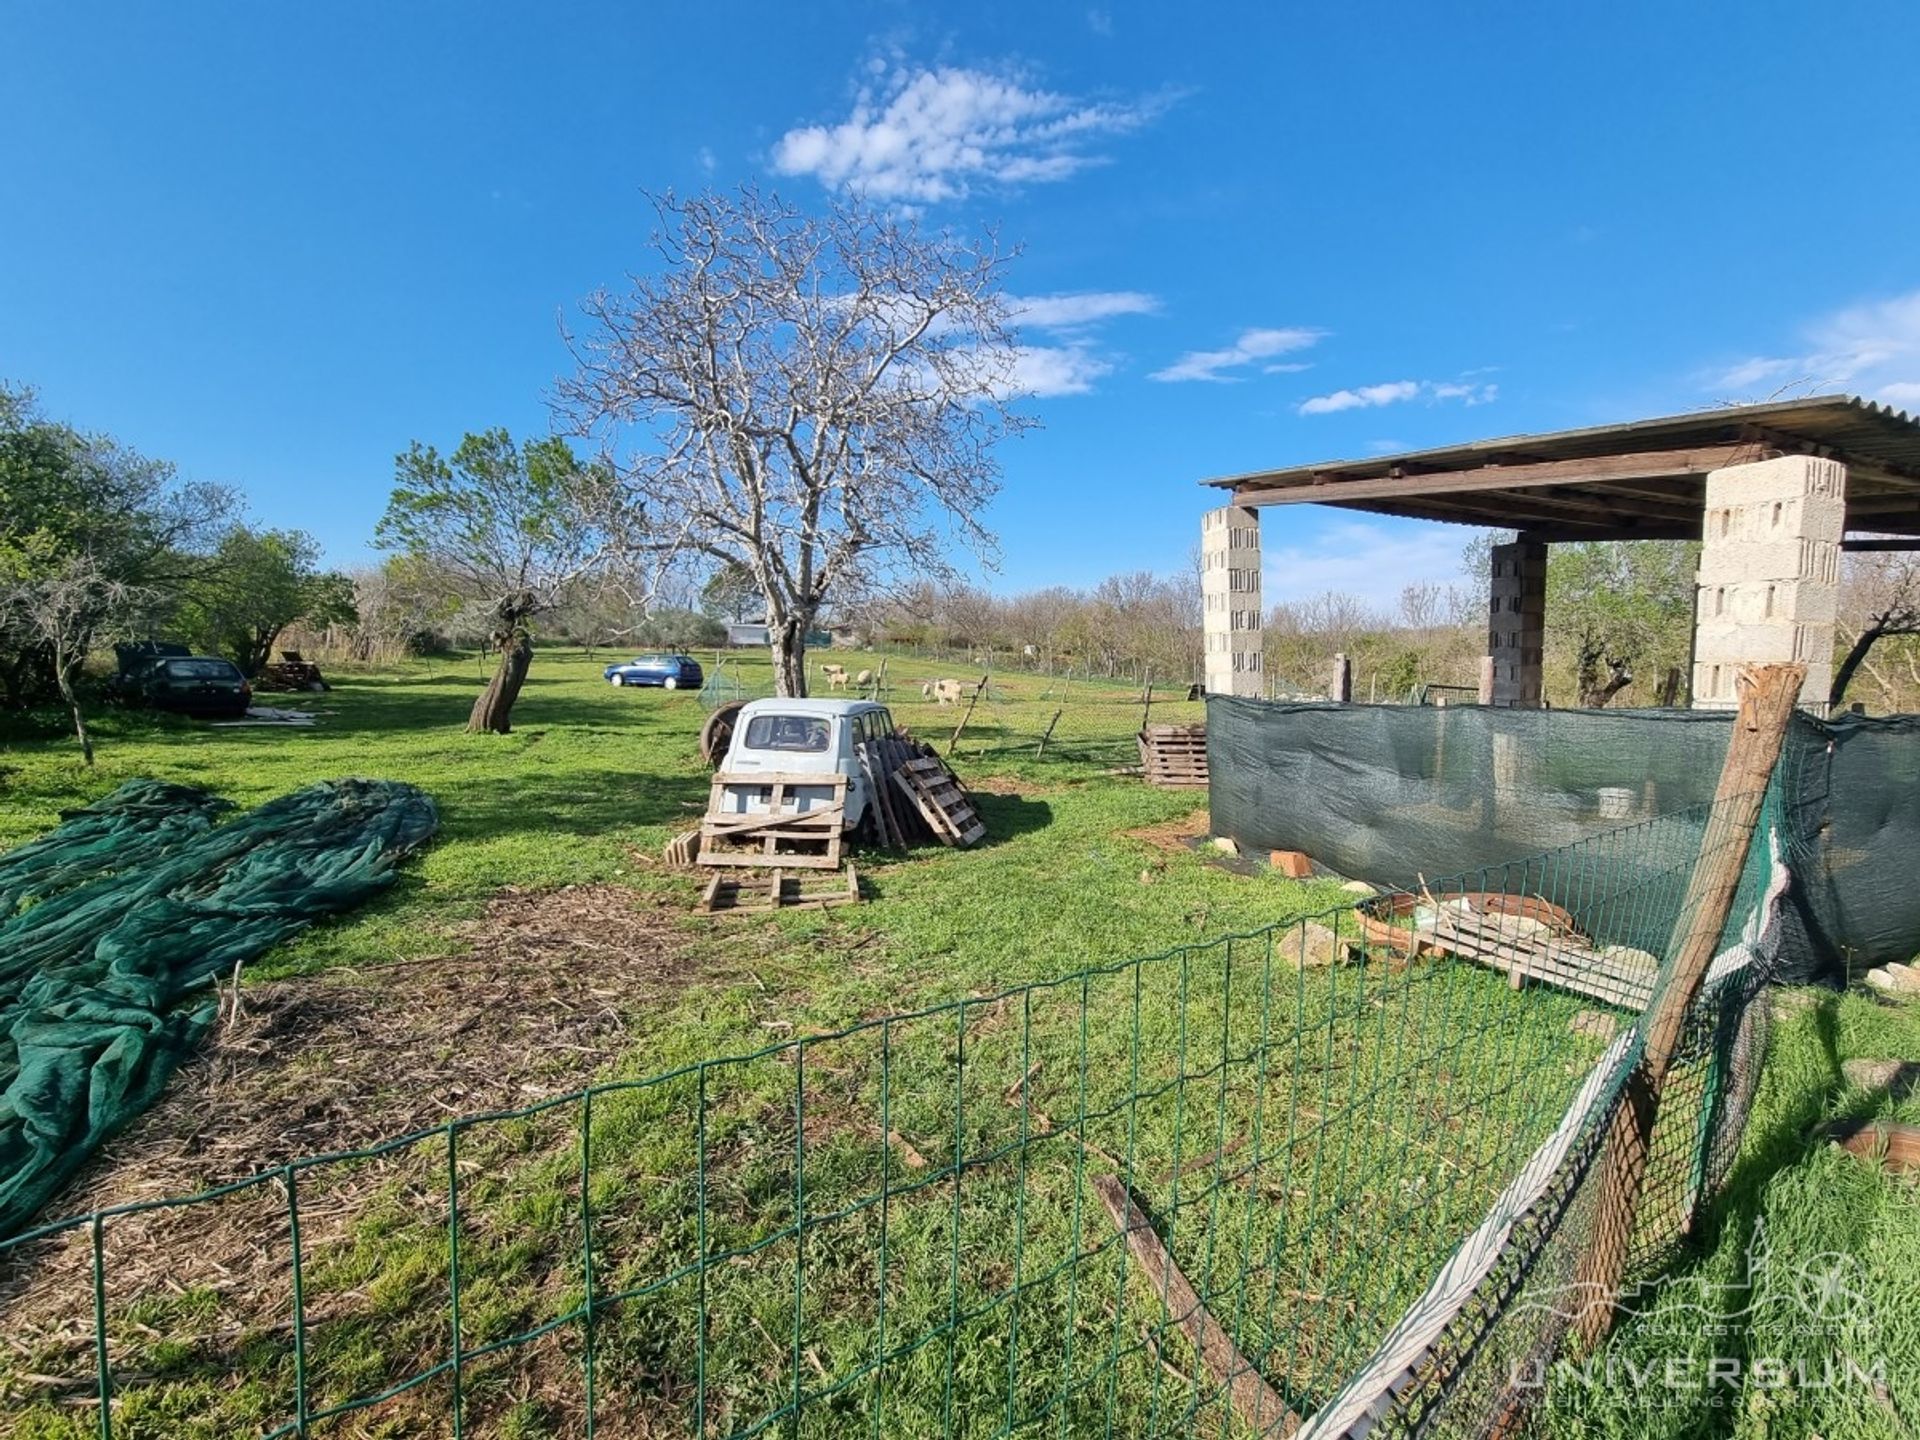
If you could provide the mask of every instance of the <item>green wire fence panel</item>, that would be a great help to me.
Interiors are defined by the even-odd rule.
[[[1585,1201],[1581,1183],[1638,1043],[1632,1010],[1612,1008],[1618,1034],[1574,1022],[1594,1002],[1412,943],[1440,910],[1468,892],[1561,907],[1588,936],[1665,951],[1711,817],[1697,810],[1387,901],[908,1013],[446,1125],[365,1150],[305,1159],[189,1197],[143,1200],[44,1226],[0,1245],[6,1326],[38,1337],[6,1383],[6,1404],[47,1436],[506,1434],[755,1436],[1178,1436],[1246,1434],[1225,1378],[1197,1351],[1172,1272],[1140,1265],[1101,1201],[1118,1181],[1222,1335],[1299,1421],[1349,1402],[1450,1266],[1465,1278],[1419,1362],[1402,1363],[1376,1412],[1400,1423],[1500,1401],[1474,1368],[1516,1292]],[[1678,1124],[1681,1170],[1697,1204],[1738,1110],[1738,1090],[1717,1079]],[[272,1284],[224,1281],[244,1256],[197,1252],[185,1238],[220,1233],[277,1258]],[[1700,1055],[1723,1055],[1726,976],[1703,1003]],[[1764,863],[1737,906],[1734,941],[1766,897]]]

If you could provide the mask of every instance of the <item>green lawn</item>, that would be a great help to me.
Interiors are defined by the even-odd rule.
[[[213,1047],[203,1115],[194,1069],[80,1181],[66,1210],[134,1193],[147,1174],[219,1184],[309,1154],[305,1089],[347,1095],[410,1128],[588,1086],[674,1076],[458,1133],[301,1175],[305,1372],[314,1406],[375,1391],[446,1362],[450,1327],[448,1169],[459,1177],[461,1342],[469,1352],[575,1313],[587,1294],[582,1236],[592,1234],[593,1295],[629,1294],[594,1317],[595,1412],[606,1434],[682,1433],[699,1418],[721,1435],[812,1394],[798,1433],[993,1434],[1008,1416],[1046,1410],[1062,1434],[1175,1434],[1204,1421],[1186,1342],[1143,1343],[1156,1301],[1134,1281],[1086,1182],[1091,1171],[1129,1168],[1179,1254],[1297,1409],[1311,1409],[1392,1320],[1554,1120],[1601,1043],[1567,1030],[1578,1003],[1458,965],[1297,972],[1267,939],[1206,944],[1337,905],[1337,888],[1236,872],[1133,832],[1173,829],[1201,800],[1101,772],[1126,760],[1141,714],[1133,686],[996,676],[958,746],[990,836],[977,850],[858,856],[868,903],[827,913],[714,921],[690,913],[701,877],[662,870],[659,847],[705,808],[696,696],[606,687],[599,656],[541,651],[507,737],[461,733],[484,673],[473,657],[337,679],[314,730],[226,730],[115,713],[100,716],[97,768],[51,736],[0,748],[0,848],[137,774],[201,784],[248,805],[317,779],[358,774],[420,783],[441,805],[442,836],[384,899],[253,966],[248,989],[287,1020],[264,1041]],[[276,1180],[211,1205],[110,1226],[109,1343],[119,1381],[115,1434],[213,1436],[264,1430],[291,1418],[295,1368],[286,1196]],[[0,1350],[0,1434],[94,1434],[89,1253],[83,1238],[44,1247],[27,1279],[0,1293],[16,1346]],[[581,928],[566,1000],[616,1017],[617,1041],[594,1048],[560,1027],[542,1053],[476,1054],[472,1015],[430,1033],[463,984],[534,988],[495,942],[544,910],[571,915],[587,896],[610,929]],[[580,1434],[589,1360],[578,1319],[512,1350],[464,1361],[459,1380],[471,1434]],[[455,1378],[443,1369],[400,1401],[314,1433],[442,1434]],[[917,690],[952,664],[892,659],[890,703],[916,734],[944,737],[959,717]],[[251,1130],[248,1153],[222,1152],[212,1114],[257,1072],[263,1103],[289,1115]],[[1786,1153],[1772,1120],[1756,1129],[1735,1193],[1757,1193],[1821,1159]],[[1799,1115],[1817,1078],[1801,1061],[1780,1062],[1762,1116]],[[328,1016],[347,1001],[425,1019],[426,1032]],[[730,660],[744,689],[764,689],[765,663]],[[1167,957],[1062,985],[1045,982],[1162,953]],[[1154,719],[1198,719],[1196,705],[1155,701]],[[843,1033],[844,1027],[941,1004],[948,1009]]]

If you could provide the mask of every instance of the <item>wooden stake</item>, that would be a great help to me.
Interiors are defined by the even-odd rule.
[[[1627,1082],[1625,1102],[1615,1114],[1603,1153],[1593,1238],[1578,1270],[1576,1293],[1588,1297],[1573,1327],[1580,1342],[1590,1349],[1608,1334],[1628,1257],[1664,1082],[1681,1038],[1686,1015],[1700,990],[1720,940],[1750,848],[1767,785],[1777,763],[1805,675],[1805,666],[1797,663],[1748,667],[1738,676],[1739,707],[1698,860],[1691,876],[1674,938],[1672,974],[1645,1016],[1646,1040],[1642,1060]]]
[[[990,676],[983,675],[970,698],[966,708],[950,739],[947,751],[949,757],[955,753],[960,739],[980,696],[987,687]]]
[[[1057,724],[1063,713],[1063,709],[1057,708],[1040,740],[1036,750],[1036,758],[1044,755],[1045,748]]]
[[[1259,1436],[1289,1436],[1301,1423],[1208,1311],[1138,1207],[1127,1188],[1116,1176],[1097,1174],[1090,1180],[1109,1216],[1125,1238],[1130,1254],[1172,1316],[1186,1333],[1215,1382],[1226,1386],[1234,1411]]]

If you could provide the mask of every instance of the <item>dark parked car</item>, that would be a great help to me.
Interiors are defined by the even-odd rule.
[[[251,704],[252,688],[238,667],[222,658],[189,656],[183,657],[164,656],[153,658],[133,679],[132,696],[157,708],[195,715],[236,717],[244,714]]]
[[[657,686],[667,689],[698,689],[705,683],[701,666],[689,656],[678,654],[641,655],[630,661],[605,666],[603,676],[614,686]]]

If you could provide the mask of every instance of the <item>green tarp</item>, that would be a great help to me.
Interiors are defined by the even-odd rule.
[[[136,781],[71,816],[52,834],[0,857],[0,1237],[17,1232],[102,1141],[151,1104],[214,1016],[213,1000],[183,1004],[185,998],[323,916],[348,910],[393,882],[398,862],[432,835],[438,820],[431,800],[415,787],[389,782],[342,780],[313,785],[215,825],[227,803],[188,788]]]

